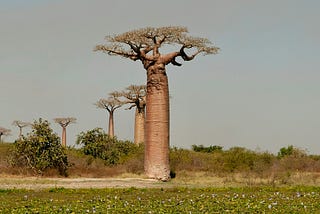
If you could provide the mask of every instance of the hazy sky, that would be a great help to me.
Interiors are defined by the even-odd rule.
[[[107,128],[107,113],[92,104],[101,98],[106,98],[108,93],[117,90],[121,90],[132,84],[145,84],[146,75],[141,63],[118,57],[111,57],[99,52],[93,52],[94,45],[103,43],[105,35],[112,35],[147,26],[156,27],[172,25],[187,26],[191,36],[206,37],[222,49],[218,55],[200,56],[190,62],[185,62],[182,67],[166,66],[170,84],[171,128],[171,146],[190,148],[191,144],[219,145],[226,149],[236,146],[244,147],[254,150],[277,152],[281,147],[292,145],[307,150],[312,154],[320,154],[320,59],[319,55],[320,45],[320,0],[203,0],[163,1],[139,0],[133,1],[105,0],[0,0],[0,126],[12,129],[12,136],[4,139],[11,142],[17,137],[18,129],[11,125],[13,120],[32,121],[41,117],[50,121],[54,130],[60,135],[62,129],[51,120],[56,117],[76,117],[78,121],[67,128],[68,144],[73,146],[77,133],[98,127]],[[115,132],[119,139],[133,139],[133,122],[134,112],[122,109],[115,112]]]

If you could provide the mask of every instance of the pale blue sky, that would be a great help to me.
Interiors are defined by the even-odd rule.
[[[105,35],[121,33],[134,29],[149,26],[155,27],[171,25],[187,26],[191,35],[206,37],[220,47],[221,51],[218,55],[200,56],[191,62],[187,62],[181,67],[168,66],[167,71],[169,76],[171,100],[171,146],[190,148],[191,144],[218,145],[228,148],[238,146],[265,151],[276,152],[282,147],[292,145],[307,150],[313,154],[320,154],[320,72],[320,60],[318,52],[320,48],[319,1],[313,0],[243,0],[155,1],[139,0],[135,1],[79,0],[0,0],[0,110],[0,126],[12,129],[13,135],[5,139],[13,142],[19,130],[11,125],[13,120],[32,121],[41,117],[50,121],[54,130],[60,135],[60,127],[51,120],[55,117],[73,116],[77,118],[79,122],[68,127],[68,144],[73,146],[77,133],[98,127],[107,128],[107,113],[94,107],[93,103],[114,90],[121,90],[131,84],[145,84],[146,75],[141,64],[118,57],[113,57],[92,51],[94,46],[102,43]],[[119,139],[133,139],[133,120],[134,112],[121,109],[115,113],[115,132]]]

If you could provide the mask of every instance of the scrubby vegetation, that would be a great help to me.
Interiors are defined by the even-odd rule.
[[[51,130],[49,122],[40,120],[34,122],[32,132],[25,137],[11,144],[2,143],[0,147],[0,166],[2,174],[54,176],[67,175],[74,177],[110,177],[128,173],[132,175],[143,176],[144,169],[143,165],[144,159],[144,146],[135,144],[129,141],[118,140],[116,137],[111,137],[99,128],[79,133],[77,140],[77,148],[73,147],[65,148],[61,146],[59,137]],[[308,155],[306,151],[295,147],[291,145],[287,147],[281,148],[277,154],[266,152],[254,151],[241,147],[236,147],[224,149],[220,146],[213,146],[193,145],[191,149],[186,149],[174,147],[170,149],[170,158],[171,176],[179,179],[184,177],[190,179],[194,176],[201,175],[208,177],[215,177],[226,178],[229,182],[240,178],[245,178],[250,184],[250,179],[260,179],[269,184],[293,184],[295,181],[294,177],[300,173],[300,179],[315,184],[320,182],[320,156],[316,155]]]
[[[0,213],[319,213],[320,207],[320,191],[319,187],[284,187],[278,188],[258,187],[250,188],[184,188],[140,189],[135,188],[117,189],[82,189],[78,190],[72,189],[57,188],[46,190],[29,191],[25,190],[6,190],[0,191]]]
[[[105,161],[106,165],[117,165],[125,162],[130,156],[135,154],[138,149],[136,145],[129,141],[123,141],[119,140],[115,137],[111,137],[107,134],[100,128],[96,128],[85,132],[81,132],[78,136],[76,143],[77,144],[82,146],[81,151],[86,155],[90,155],[95,158],[99,158]]]
[[[316,155],[309,155],[304,151],[293,147],[293,153],[281,156],[265,152],[259,152],[253,151],[240,147],[236,147],[225,150],[219,150],[212,152],[201,152],[187,149],[177,148],[170,149],[170,161],[172,173],[178,179],[191,179],[199,175],[207,177],[219,177],[231,182],[241,179],[245,179],[247,183],[255,179],[260,179],[261,183],[273,185],[280,184],[294,184],[298,175],[301,182],[302,180],[311,184],[316,184],[320,182],[320,158]],[[143,146],[136,146],[133,142],[122,141],[115,139],[111,140],[102,133],[105,139],[110,140],[115,145],[103,146],[98,143],[96,145],[84,146],[80,148],[66,148],[67,159],[69,164],[68,171],[69,176],[74,177],[111,177],[129,173],[132,175],[143,176],[143,170],[144,150]],[[20,165],[10,165],[8,162],[8,153],[10,157],[12,149],[16,147],[17,142],[13,144],[0,144],[0,162],[1,172],[6,174],[23,175],[33,175],[38,174],[27,166],[24,168]],[[55,170],[45,169],[41,175],[44,176],[59,176]],[[114,154],[107,158],[103,158],[108,154]],[[100,135],[100,131],[94,131]],[[81,139],[85,135],[79,135]],[[96,146],[102,146],[97,148]]]
[[[256,179],[254,178],[266,179],[269,184],[274,184],[278,183],[283,184],[289,184],[295,181],[292,179],[297,173],[312,174],[311,182],[315,182],[320,179],[320,165],[319,156],[315,155],[309,155],[303,150],[290,146],[287,148],[281,148],[281,151],[285,151],[290,150],[290,153],[283,153],[277,155],[267,152],[261,152],[253,151],[240,147],[234,147],[227,150],[220,150],[220,149],[210,152],[206,149],[201,149],[200,151],[193,146],[194,151],[178,148],[173,148],[170,155],[171,161],[171,167],[176,173],[178,177],[180,172],[204,172],[208,175],[223,177],[231,179],[234,178],[234,175],[241,176],[248,179]],[[305,180],[310,179],[305,176]]]
[[[25,167],[31,170],[36,174],[43,174],[47,170],[54,169],[58,170],[59,174],[62,175],[67,176],[67,169],[69,165],[66,153],[65,148],[63,148],[60,142],[60,138],[56,135],[50,127],[49,122],[45,120],[39,119],[39,121],[35,121],[32,125],[32,132],[25,137],[23,136],[13,144],[13,148],[10,154],[9,163],[14,167]]]

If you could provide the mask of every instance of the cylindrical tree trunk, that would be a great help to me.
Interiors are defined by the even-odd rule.
[[[109,112],[109,125],[108,130],[108,134],[112,139],[114,136],[114,124],[113,115],[113,111]]]
[[[144,138],[145,124],[145,111],[144,109],[140,109],[137,107],[136,106],[135,115],[135,119],[134,136],[134,143],[138,145],[138,144],[143,143],[145,142]]]
[[[62,127],[62,146],[66,147],[66,127]]]
[[[147,71],[147,94],[146,109],[145,144],[145,164],[144,166],[146,175],[150,178],[153,178],[165,181],[170,180],[169,152],[169,96],[168,81],[164,66],[156,64],[149,67]]]

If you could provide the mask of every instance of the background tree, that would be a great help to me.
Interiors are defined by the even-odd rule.
[[[94,104],[99,108],[108,110],[107,111],[109,116],[108,130],[108,134],[110,137],[114,137],[114,111],[119,108],[124,104],[123,102],[119,100],[119,97],[121,97],[121,93],[119,92],[113,92],[109,94],[111,96],[107,99],[101,99]]]
[[[21,141],[22,137],[22,130],[23,128],[31,125],[32,124],[28,122],[18,121],[20,120],[16,120],[14,121],[13,121],[12,125],[17,126],[19,129],[19,138]]]
[[[11,162],[13,166],[26,167],[32,170],[34,173],[42,175],[47,169],[54,169],[58,170],[61,175],[67,176],[67,170],[69,165],[65,149],[61,144],[58,135],[54,133],[50,126],[49,122],[45,120],[40,119],[32,124],[32,129],[31,133],[28,133],[26,137],[22,136],[22,140],[18,140],[14,143],[14,147],[12,153]]]
[[[148,177],[166,181],[170,178],[169,155],[169,95],[168,80],[166,72],[166,65],[171,64],[175,66],[181,66],[182,64],[176,61],[178,57],[185,61],[193,60],[195,56],[201,53],[205,54],[216,54],[219,49],[213,45],[208,39],[189,36],[187,35],[188,31],[186,27],[164,27],[156,28],[149,27],[127,32],[122,34],[106,37],[106,44],[96,46],[94,51],[101,51],[110,55],[116,55],[136,61],[140,59],[147,73],[147,85],[145,141],[145,172]],[[161,53],[160,48],[167,45],[171,45],[175,48],[179,47],[176,51],[165,53]],[[193,54],[188,54],[184,51],[188,48]]]
[[[127,100],[123,102],[133,104],[127,109],[131,109],[135,107],[135,115],[134,136],[134,142],[135,144],[139,144],[144,142],[145,121],[145,117],[146,97],[146,85],[130,85],[130,86],[126,88],[126,90],[122,92],[122,96],[126,98]]]
[[[11,134],[11,130],[9,129],[5,129],[7,128],[0,127],[0,144],[2,141],[2,136],[7,136]]]
[[[74,123],[76,122],[76,118],[72,117],[69,117],[65,118],[54,118],[54,121],[59,124],[62,128],[62,144],[65,148],[67,144],[66,143],[66,128],[70,123]]]

